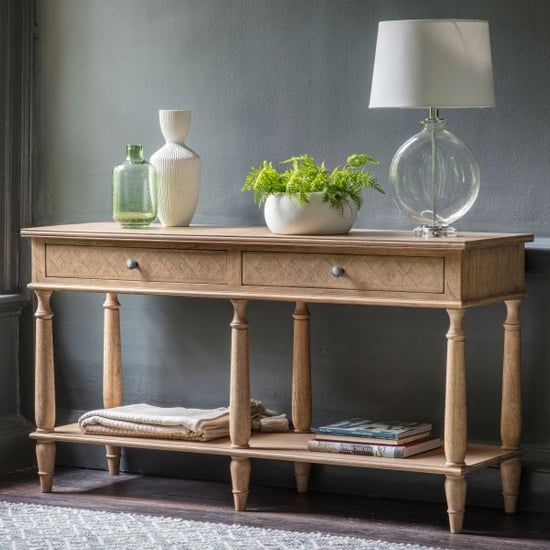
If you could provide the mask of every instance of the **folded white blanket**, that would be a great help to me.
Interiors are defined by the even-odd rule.
[[[196,409],[180,407],[166,408],[142,403],[90,411],[82,415],[78,422],[80,427],[85,433],[107,435],[205,441],[229,436],[229,407],[223,407],[212,409]],[[254,429],[269,431],[288,431],[288,421],[285,414],[281,415],[267,409],[258,401],[251,400],[251,417]]]
[[[229,409],[225,407],[214,409],[195,409],[179,407],[167,408],[154,406],[147,404],[134,404],[118,407],[89,411],[79,418],[79,426],[85,433],[141,437],[155,437],[169,439],[183,439],[204,441],[227,436],[229,432]]]

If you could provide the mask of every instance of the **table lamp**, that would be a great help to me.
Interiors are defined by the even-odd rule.
[[[477,199],[480,183],[479,167],[470,149],[447,129],[445,121],[439,116],[439,108],[493,107],[495,103],[488,21],[475,20],[402,20],[379,22],[369,108],[428,108],[428,118],[422,122],[422,130],[403,144],[396,153],[390,165],[389,182],[394,189],[394,198],[401,211],[419,225],[414,234],[421,237],[452,236],[456,234],[451,224],[467,213]]]

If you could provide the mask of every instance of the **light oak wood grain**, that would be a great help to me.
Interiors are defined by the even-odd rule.
[[[162,228],[156,224],[145,230],[126,230],[110,222],[23,229],[22,235],[32,239],[32,283],[28,286],[36,292],[36,431],[30,435],[37,441],[37,456],[42,490],[51,492],[56,442],[106,445],[110,473],[118,473],[119,448],[132,447],[229,456],[235,510],[245,510],[249,488],[251,457],[294,462],[297,490],[307,492],[311,464],[372,468],[444,475],[450,529],[454,534],[463,528],[467,473],[500,463],[506,512],[515,511],[521,471],[519,441],[521,429],[519,305],[524,295],[524,244],[534,238],[530,234],[465,233],[453,238],[419,239],[404,231],[356,230],[345,236],[274,236],[266,228],[194,226],[183,228]],[[53,291],[104,292],[104,406],[111,407],[122,403],[119,293],[228,299],[234,305],[231,326],[230,438],[204,443],[85,435],[74,425],[55,427],[55,391],[51,296]],[[447,349],[443,448],[406,459],[398,459],[308,452],[307,445],[312,414],[308,302],[442,308],[449,314]],[[292,379],[292,417],[296,433],[251,435],[247,304],[249,300],[295,301]],[[467,442],[465,339],[463,318],[467,308],[505,301],[507,309],[504,342],[501,428],[502,446],[472,445]],[[127,259],[136,260],[129,269]]]
[[[504,325],[504,344],[501,415],[501,435],[503,448],[512,449],[518,449],[521,432],[521,374],[520,370],[521,358],[521,326],[519,314],[520,300],[506,301],[507,315]]]
[[[447,355],[444,428],[444,446],[447,463],[451,465],[460,465],[464,464],[467,442],[467,409],[465,355],[465,338],[462,324],[465,310],[448,310],[450,325],[447,335]]]
[[[447,502],[447,510],[449,518],[450,529],[451,533],[458,533],[462,530],[463,526],[465,507],[467,485],[465,476],[456,476],[446,475],[445,480],[445,490]]]
[[[231,354],[230,399],[230,436],[232,448],[248,448],[251,431],[250,392],[248,346],[248,323],[246,315],[247,302],[243,300],[232,300],[234,315],[231,325]],[[230,470],[235,510],[242,511],[246,509],[251,466],[249,458],[235,455],[231,461]]]
[[[296,432],[309,433],[311,426],[312,413],[311,386],[310,332],[310,314],[307,304],[303,302],[297,302],[293,315],[294,322],[293,343],[292,395],[292,424]],[[310,464],[299,462],[294,464],[297,492],[302,493],[307,493],[309,485]]]
[[[35,350],[35,418],[37,429],[41,431],[52,431],[55,425],[56,417],[54,361],[53,336],[52,324],[53,314],[50,307],[51,292],[45,291],[36,291],[37,301],[37,307],[35,313],[35,337],[36,341]]]
[[[47,493],[52,492],[52,487],[54,471],[56,450],[56,445],[54,441],[37,441],[36,448],[36,452],[38,468],[38,473],[41,490],[42,492]]]
[[[159,282],[193,282],[225,284],[227,279],[227,251],[183,249],[158,249],[131,247],[61,245],[51,244],[46,247],[46,270],[49,277],[72,278],[76,277],[98,279],[141,280]],[[133,260],[137,266],[129,270],[127,260]]]
[[[104,311],[104,343],[103,366],[103,405],[106,409],[123,405],[121,358],[120,321],[120,304],[116,294],[112,293],[107,293],[105,301],[103,305]],[[108,470],[111,475],[118,475],[119,473],[121,448],[106,445],[106,456],[108,464]]]
[[[504,503],[504,508],[506,513],[515,513],[517,505],[517,501],[519,496],[519,489],[521,478],[521,473],[522,469],[520,457],[516,457],[502,462],[500,468],[502,483]]]
[[[419,239],[404,231],[378,231],[356,230],[347,235],[333,236],[284,236],[271,234],[266,228],[248,227],[214,227],[162,228],[154,226],[146,230],[124,230],[111,222],[23,229],[22,234],[33,239],[33,278],[31,288],[96,292],[139,293],[162,295],[356,304],[454,308],[470,307],[523,296],[523,244],[533,238],[529,234],[465,233],[455,238]],[[335,264],[343,268],[342,277],[334,277],[330,271]],[[136,259],[138,266],[135,270],[126,268],[126,259]]]
[[[303,302],[297,302],[293,315],[294,322],[293,345],[292,395],[292,421],[295,431],[300,432],[309,432],[311,427],[312,410],[311,393],[310,326],[309,328],[310,316],[307,304]]]
[[[311,434],[295,433],[269,433],[253,432],[250,438],[248,447],[233,447],[230,438],[225,438],[204,442],[185,441],[85,434],[79,429],[78,424],[71,424],[56,427],[54,432],[34,432],[30,434],[33,439],[46,442],[55,441],[99,445],[107,444],[132,448],[138,448],[233,457],[239,457],[342,466],[457,476],[464,475],[507,460],[521,456],[521,451],[504,450],[495,445],[468,444],[465,464],[459,466],[448,466],[442,449],[438,449],[404,459],[312,452],[307,450],[307,441],[311,438]]]
[[[271,253],[257,252],[248,252],[243,254],[243,284],[247,286],[280,286],[313,288],[393,291],[438,294],[444,292],[444,259],[439,257],[422,256],[418,257],[383,255],[324,254],[276,252]],[[336,267],[342,268],[342,276],[335,276],[331,270]]]
[[[521,300],[506,300],[507,315],[504,325],[504,345],[502,391],[501,412],[501,427],[502,449],[519,449],[522,423],[521,406],[521,373],[520,369],[521,359],[521,325],[519,312]],[[521,475],[521,462],[518,458],[501,463],[501,473],[505,512],[514,513],[516,509]]]

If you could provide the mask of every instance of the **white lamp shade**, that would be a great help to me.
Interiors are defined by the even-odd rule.
[[[399,21],[384,21],[379,24],[369,108],[431,108],[492,107],[495,103],[489,28],[488,21],[468,20],[403,20]]]

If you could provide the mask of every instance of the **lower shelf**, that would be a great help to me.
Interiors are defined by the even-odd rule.
[[[220,439],[208,442],[200,442],[83,434],[77,423],[58,427],[52,432],[33,432],[29,436],[37,441],[48,442],[65,442],[83,444],[108,445],[126,448],[137,448],[216,455],[243,457],[344,466],[394,470],[447,475],[462,475],[521,455],[521,451],[504,450],[496,446],[476,444],[469,445],[464,466],[446,466],[443,450],[439,449],[404,459],[312,452],[307,450],[307,441],[312,438],[312,434],[296,433],[253,433],[249,448],[232,448],[228,438]]]

